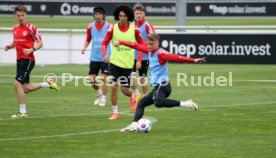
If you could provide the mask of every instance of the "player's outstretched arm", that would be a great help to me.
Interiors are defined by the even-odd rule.
[[[196,63],[206,62],[205,57],[203,58],[195,58],[194,61]]]
[[[118,41],[116,42],[115,42],[114,46],[116,47],[120,45],[124,45],[131,48],[135,49],[142,52],[146,54],[148,54],[148,47],[145,45],[134,42],[122,41]]]
[[[196,63],[201,62],[206,62],[205,57],[203,58],[191,58],[175,54],[168,52],[164,50],[165,51],[163,51],[159,53],[159,58],[161,62],[162,60],[162,63],[166,61],[184,62],[189,62],[194,63],[192,62]]]

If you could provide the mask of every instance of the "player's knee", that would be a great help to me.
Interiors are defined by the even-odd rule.
[[[114,82],[111,84],[111,89],[113,90],[117,90],[118,86],[118,84]]]
[[[26,85],[23,85],[23,89],[25,93],[29,93],[31,90],[28,84],[24,84]]]
[[[137,104],[137,109],[140,107],[144,106],[143,101],[141,102],[140,100]]]
[[[129,93],[129,89],[127,88],[122,88],[121,90],[124,95],[128,95]]]
[[[92,86],[96,86],[96,83],[94,82],[90,82]]]
[[[90,75],[90,82],[92,86],[96,86],[96,78],[93,74],[91,77]]]
[[[15,80],[14,82],[14,86],[17,87],[22,86],[22,85],[19,81]]]
[[[162,99],[158,98],[157,97],[154,101],[154,105],[158,108],[161,108],[162,106]]]

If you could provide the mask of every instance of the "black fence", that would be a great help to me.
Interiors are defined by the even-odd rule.
[[[0,14],[4,15],[8,15],[13,14],[14,7],[17,5],[25,5],[28,9],[29,15],[62,16],[90,16],[93,12],[93,8],[98,5],[103,6],[106,10],[106,15],[111,17],[113,9],[117,5],[128,5],[132,7],[137,3],[133,2],[122,3],[106,2],[49,2],[45,1],[37,2],[25,1],[27,2],[18,1],[14,1],[0,1]],[[186,7],[188,17],[204,17],[237,16],[245,16],[243,17],[252,16],[256,17],[269,16],[276,16],[276,3],[270,2],[271,3],[251,2],[240,2],[226,3],[218,2],[216,3],[206,2],[204,3],[187,3],[187,9]],[[176,14],[176,3],[167,2],[160,2],[156,1],[158,2],[142,3],[145,7],[147,11],[147,16],[161,16],[174,17]]]
[[[92,16],[94,7],[99,6],[101,6],[105,8],[107,17],[108,16],[112,16],[113,9],[118,5],[127,5],[131,7],[138,3],[117,3],[111,2],[107,3],[89,2],[48,2],[44,1],[40,2],[33,2],[25,1],[27,2],[13,1],[0,1],[0,14],[13,14],[14,9],[16,5],[23,5],[27,7],[29,16],[30,15],[39,15],[62,16]],[[175,16],[176,11],[175,4],[176,3],[153,2],[155,3],[142,3],[146,9],[147,11],[147,16]]]
[[[276,16],[276,3],[266,3],[254,2],[240,3],[236,3],[232,2],[234,3],[188,3],[187,6],[187,15],[190,16],[194,17],[201,16],[211,16],[209,17],[218,16],[224,16],[222,17],[229,16],[247,16],[262,16]]]
[[[212,34],[164,34],[160,33],[160,46],[170,52],[181,55],[195,58],[202,57],[206,57],[209,63],[227,63],[250,64],[276,64],[276,34]]]

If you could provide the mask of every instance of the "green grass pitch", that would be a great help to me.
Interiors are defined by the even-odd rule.
[[[82,85],[82,80],[79,81],[79,86],[75,86],[75,82],[71,82],[61,87],[60,93],[47,89],[42,89],[27,95],[27,109],[30,115],[29,119],[9,119],[10,115],[18,111],[17,101],[13,86],[13,76],[15,72],[15,66],[1,66],[0,75],[0,153],[0,158],[17,157],[61,157],[121,157],[188,157],[229,157],[244,158],[275,157],[276,133],[276,86],[275,82],[244,82],[244,80],[276,80],[275,65],[238,65],[208,64],[169,64],[170,77],[173,90],[170,98],[185,100],[191,98],[200,105],[200,111],[196,112],[176,107],[171,109],[159,109],[153,106],[146,108],[145,116],[156,118],[151,132],[147,134],[131,133],[120,133],[119,129],[130,123],[133,117],[127,98],[119,92],[119,109],[122,117],[117,121],[111,121],[107,119],[112,113],[109,95],[107,106],[102,108],[92,105],[96,93],[89,87]],[[224,87],[214,86],[209,87],[205,86],[198,87],[181,85],[177,86],[176,79],[177,73],[186,73],[190,76],[210,76],[211,71],[217,76],[227,76],[230,71],[233,76],[233,85]],[[42,76],[50,72],[59,75],[66,72],[78,76],[87,75],[88,65],[58,65],[41,67],[37,65],[33,70],[31,82],[41,82],[42,78],[34,76]],[[61,85],[61,79],[57,82]]]
[[[48,158],[52,157],[59,158],[80,157],[84,158],[99,157],[133,157],[158,158],[163,157],[200,158],[204,157],[255,158],[266,157],[271,158],[275,157],[276,136],[276,82],[275,65],[250,65],[198,64],[169,64],[169,71],[173,90],[170,98],[181,100],[192,99],[199,104],[200,108],[199,112],[178,108],[166,109],[159,109],[151,106],[146,109],[145,115],[156,119],[151,132],[147,134],[131,133],[120,133],[119,129],[129,124],[133,118],[133,114],[130,110],[128,99],[119,92],[119,110],[121,114],[121,119],[117,121],[106,120],[112,113],[109,94],[106,108],[102,108],[91,105],[96,94],[91,87],[83,86],[81,79],[78,86],[71,82],[61,87],[60,93],[47,89],[42,89],[33,93],[27,94],[27,109],[31,118],[14,120],[9,117],[18,111],[18,104],[13,85],[15,66],[0,66],[0,158],[33,157]],[[227,76],[230,71],[233,76],[233,83],[232,87],[206,86],[197,87],[189,86],[177,86],[176,79],[177,72],[186,73],[190,76],[209,76],[211,72],[215,72],[215,76]],[[39,28],[54,28],[85,29],[91,18],[52,18],[30,17],[29,21],[34,23]],[[41,67],[37,64],[32,73],[31,82],[40,82],[44,79],[34,76],[42,76],[48,73],[54,73],[59,76],[63,73],[71,73],[76,76],[85,76],[88,71],[88,65],[57,65]],[[188,19],[188,25],[276,25],[276,21],[271,19]],[[0,18],[0,27],[11,27],[17,22],[12,16]],[[175,19],[148,19],[154,25],[175,25]],[[270,82],[244,82],[244,80],[273,80]]]
[[[39,28],[60,28],[65,29],[63,28],[70,29],[86,29],[87,25],[93,21],[93,17],[82,17],[76,18],[78,17],[72,18],[61,18],[51,17],[53,18],[45,17],[28,17],[28,20]],[[213,19],[203,18],[201,19],[188,19],[187,21],[187,25],[194,26],[209,26],[216,25],[214,26],[221,25],[231,25],[235,26],[244,25],[276,25],[276,20],[267,18],[246,19],[242,18],[242,19],[237,18],[233,19]],[[176,19],[174,18],[167,18],[163,19],[149,18],[148,21],[154,25],[176,25]],[[16,23],[16,19],[12,16],[5,16],[0,18],[0,26],[3,27],[12,27]],[[110,17],[106,20],[112,23],[115,23],[114,19]]]

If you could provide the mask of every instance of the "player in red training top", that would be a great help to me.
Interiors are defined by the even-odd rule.
[[[140,100],[143,95],[144,97],[147,93],[148,89],[148,84],[145,79],[147,77],[147,73],[149,64],[149,58],[147,54],[140,53],[141,56],[142,54],[142,62],[139,62],[137,59],[141,57],[138,57],[138,52],[139,51],[135,50],[135,63],[133,67],[132,73],[133,85],[133,94],[137,101],[138,100],[139,101]],[[137,26],[138,27],[142,37],[144,42],[146,42],[147,38],[147,35],[151,33],[155,33],[154,26],[153,28],[152,24],[147,21],[145,17],[146,12],[146,8],[141,4],[137,3],[139,4],[134,5],[133,10],[134,10],[135,20],[135,26]],[[137,71],[139,78],[140,79],[138,79],[142,89],[142,96],[140,94],[138,90],[138,85],[136,79],[136,71]]]
[[[112,28],[109,29],[102,43],[102,52],[106,63],[110,62],[109,68],[109,72],[112,77],[111,96],[111,101],[112,105],[113,113],[109,120],[115,120],[119,119],[118,100],[118,95],[117,93],[119,84],[121,86],[121,90],[124,95],[129,97],[132,112],[135,111],[137,104],[135,99],[132,95],[130,88],[131,84],[131,74],[134,63],[134,50],[124,46],[120,46],[116,47],[112,46],[111,54],[109,59],[106,53],[106,48],[110,40],[114,45],[114,42],[121,40],[136,42],[135,41],[142,44],[146,44],[141,37],[139,29],[135,27],[133,23],[131,23],[134,19],[134,13],[132,9],[128,6],[120,5],[115,8],[113,12],[114,20],[118,21],[118,23],[114,24]],[[143,59],[138,59],[136,60],[140,61]]]
[[[137,131],[138,125],[137,121],[143,117],[145,107],[146,107],[152,104],[159,108],[165,107],[167,108],[176,107],[191,108],[198,111],[198,105],[191,100],[184,101],[180,101],[169,99],[168,98],[172,92],[168,74],[168,61],[187,62],[193,62],[195,63],[200,62],[204,62],[206,58],[190,58],[170,53],[158,47],[159,45],[159,36],[154,33],[147,35],[147,46],[141,45],[137,43],[132,42],[120,41],[115,43],[114,46],[117,46],[122,44],[131,48],[134,48],[145,53],[149,55],[150,73],[150,85],[154,86],[154,89],[140,100],[137,106],[136,112],[132,123],[127,127],[121,130],[121,132],[133,132]]]
[[[16,75],[14,83],[15,88],[19,104],[20,111],[10,117],[16,118],[29,117],[26,109],[25,97],[25,93],[31,92],[38,89],[42,88],[50,88],[59,91],[59,88],[53,80],[49,78],[46,82],[29,84],[30,74],[35,65],[35,59],[34,52],[42,47],[43,45],[42,39],[36,27],[32,24],[26,21],[27,11],[26,7],[20,5],[15,8],[14,13],[15,11],[15,16],[18,22],[18,24],[14,26],[13,31],[13,39],[12,43],[4,47],[5,51],[7,51],[15,47],[16,49],[17,55],[16,59],[17,63],[17,68]]]
[[[91,47],[90,62],[89,69],[90,67],[89,74],[90,79],[93,89],[97,90],[97,95],[95,101],[94,100],[94,105],[105,106],[106,104],[106,98],[108,89],[107,84],[107,75],[109,74],[108,69],[108,64],[104,62],[104,60],[101,49],[102,42],[107,32],[112,26],[112,24],[111,24],[105,20],[105,10],[102,6],[98,6],[93,9],[93,12],[94,22],[89,24],[87,28],[86,39],[84,43],[84,45],[81,51],[83,55],[84,54],[86,49],[89,45],[91,42]],[[110,44],[108,44],[107,49],[107,54],[109,58],[111,51],[111,49]],[[97,76],[100,77],[101,82],[98,81]],[[101,69],[101,76],[98,76],[98,75]]]

